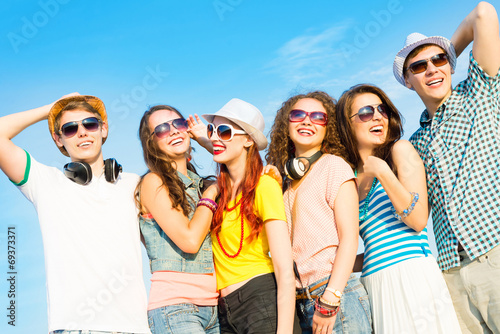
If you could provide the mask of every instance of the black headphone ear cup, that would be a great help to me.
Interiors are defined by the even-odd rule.
[[[301,160],[303,159],[294,158],[287,161],[285,165],[285,172],[289,178],[293,180],[297,180],[304,176],[308,169],[304,164],[305,163]]]
[[[303,177],[308,171],[311,165],[320,158],[323,153],[320,150],[308,158],[304,157],[299,157],[290,159],[286,162],[284,167],[285,173],[289,178],[293,180],[297,180]]]
[[[85,185],[91,182],[93,173],[91,168],[89,164],[85,162],[70,162],[64,166],[64,175],[74,182],[81,185]]]
[[[116,182],[117,179],[119,174],[122,170],[122,166],[121,165],[117,163],[116,159],[112,158],[105,160],[105,171],[104,169],[105,177],[106,181],[112,183]]]

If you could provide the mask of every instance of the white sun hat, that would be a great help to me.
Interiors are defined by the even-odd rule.
[[[444,37],[440,36],[436,36],[428,37],[422,34],[418,33],[413,33],[407,36],[404,47],[398,52],[395,58],[393,65],[393,72],[395,77],[398,82],[405,86],[405,81],[403,73],[403,68],[405,60],[409,53],[419,46],[426,44],[434,44],[442,48],[446,52],[448,56],[448,60],[453,71],[456,65],[456,55],[454,47],[451,42],[451,41]]]
[[[262,150],[266,148],[268,143],[266,136],[263,133],[265,126],[264,118],[259,109],[249,103],[239,99],[233,98],[218,111],[212,114],[205,114],[201,116],[209,122],[213,122],[215,116],[223,117],[231,121],[241,127],[253,140],[257,146],[258,150]]]

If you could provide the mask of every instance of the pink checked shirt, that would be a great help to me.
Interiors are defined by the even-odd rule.
[[[296,190],[289,188],[284,195],[285,210],[287,217],[289,235],[292,241],[292,252],[304,287],[316,282],[330,275],[332,271],[339,242],[334,213],[336,196],[341,185],[345,182],[355,177],[349,165],[342,158],[329,154],[324,154],[312,167]],[[295,279],[297,288],[301,288],[299,281]]]

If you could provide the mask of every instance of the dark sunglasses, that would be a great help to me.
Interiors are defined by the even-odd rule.
[[[232,125],[226,124],[220,124],[216,126],[210,122],[207,126],[207,135],[209,139],[213,136],[214,132],[220,141],[228,141],[232,140],[233,136],[236,134],[246,134],[246,132],[242,130],[238,130],[234,129]]]
[[[443,66],[448,63],[448,57],[446,53],[440,53],[430,58],[417,61],[409,65],[408,68],[413,74],[416,74],[421,73],[427,70],[428,66],[428,62],[431,61],[434,66],[439,67]]]
[[[299,109],[295,109],[290,112],[289,117],[289,121],[292,122],[299,122],[303,121],[306,117],[309,117],[310,121],[315,124],[323,126],[325,126],[327,123],[328,118],[326,113],[318,111],[308,112]]]
[[[94,132],[98,130],[101,123],[101,122],[102,121],[95,117],[89,117],[79,121],[75,121],[66,123],[61,126],[61,128],[58,133],[62,134],[66,137],[71,137],[75,135],[78,131],[79,124],[80,124],[88,131]]]
[[[375,107],[370,105],[366,106],[363,107],[358,110],[358,112],[350,117],[351,118],[355,117],[357,115],[362,122],[366,122],[372,120],[373,117],[375,113],[375,108],[384,118],[388,119],[387,106],[383,104],[379,104],[379,105]]]
[[[184,132],[188,130],[188,125],[187,121],[183,118],[177,118],[172,121],[168,122],[162,123],[156,126],[151,136],[156,135],[158,139],[161,139],[166,137],[170,135],[171,129],[171,125],[176,129],[180,131],[180,132]]]

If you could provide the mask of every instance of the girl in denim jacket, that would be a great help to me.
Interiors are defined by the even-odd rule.
[[[218,297],[209,229],[216,206],[214,201],[219,191],[215,186],[208,187],[201,196],[203,181],[190,162],[190,136],[192,131],[205,127],[191,118],[195,125],[189,129],[188,122],[175,108],[165,105],[158,105],[147,110],[141,119],[139,133],[145,161],[149,170],[142,178],[137,188],[137,200],[140,210],[140,227],[150,262],[152,280],[148,310],[149,325],[152,333],[220,333],[217,314],[217,301]]]

